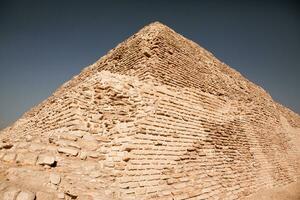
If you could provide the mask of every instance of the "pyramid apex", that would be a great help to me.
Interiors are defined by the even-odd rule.
[[[148,26],[166,26],[166,25],[158,21],[153,21],[155,22],[151,22]]]
[[[152,22],[144,27],[144,28],[148,28],[152,30],[154,29],[155,30],[166,30],[170,29],[169,30],[171,29],[166,25],[158,21],[153,21],[155,22]]]

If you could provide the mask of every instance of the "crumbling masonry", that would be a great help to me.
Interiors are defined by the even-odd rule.
[[[162,24],[156,22],[147,26],[112,50],[105,56],[63,85],[50,97],[26,113],[10,127],[3,130],[0,134],[0,199],[9,200],[96,199],[139,199],[177,200],[186,199],[241,199],[255,192],[260,188],[281,186],[296,181],[300,174],[300,116],[272,100],[271,96],[258,86],[250,82],[239,73],[214,57],[211,53]]]

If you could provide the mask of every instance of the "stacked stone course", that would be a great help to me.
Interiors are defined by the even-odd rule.
[[[3,130],[0,134],[0,199],[6,200],[13,199],[33,200],[54,199],[178,199],[241,199],[264,187],[278,187],[298,180],[300,173],[300,116],[277,103],[261,88],[250,82],[237,72],[218,60],[209,52],[165,26],[156,22],[147,26],[112,50],[108,54],[63,85],[50,97],[26,113],[10,127]]]

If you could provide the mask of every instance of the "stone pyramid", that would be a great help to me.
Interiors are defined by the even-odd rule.
[[[141,199],[175,200],[188,199],[241,199],[263,188],[279,187],[296,181],[300,174],[300,116],[274,101],[269,94],[217,59],[209,52],[161,23],[156,22],[147,26],[112,50],[106,55],[60,87],[53,95],[23,115],[20,119],[0,133],[0,200],[27,200],[78,199],[82,200]]]

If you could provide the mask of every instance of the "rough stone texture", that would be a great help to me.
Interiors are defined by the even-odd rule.
[[[4,200],[15,200],[18,195],[18,194],[20,191],[20,190],[14,187],[10,187],[12,188],[9,188],[3,193],[2,198]]]
[[[36,195],[36,200],[51,199],[239,199],[254,193],[262,188],[270,188],[282,186],[296,181],[300,174],[300,116],[272,100],[271,96],[258,86],[245,79],[242,75],[217,59],[209,52],[160,23],[154,23],[147,26],[112,50],[105,56],[63,85],[49,98],[23,115],[20,119],[0,133],[0,195],[13,196],[11,187],[19,188],[13,191],[30,191]]]
[[[52,174],[54,173],[50,174],[50,179],[49,177],[50,183],[57,185],[60,183],[61,179],[61,177],[57,174]]]
[[[35,196],[36,197],[34,193],[26,191],[21,191],[18,195],[16,199],[17,200],[35,200]]]

